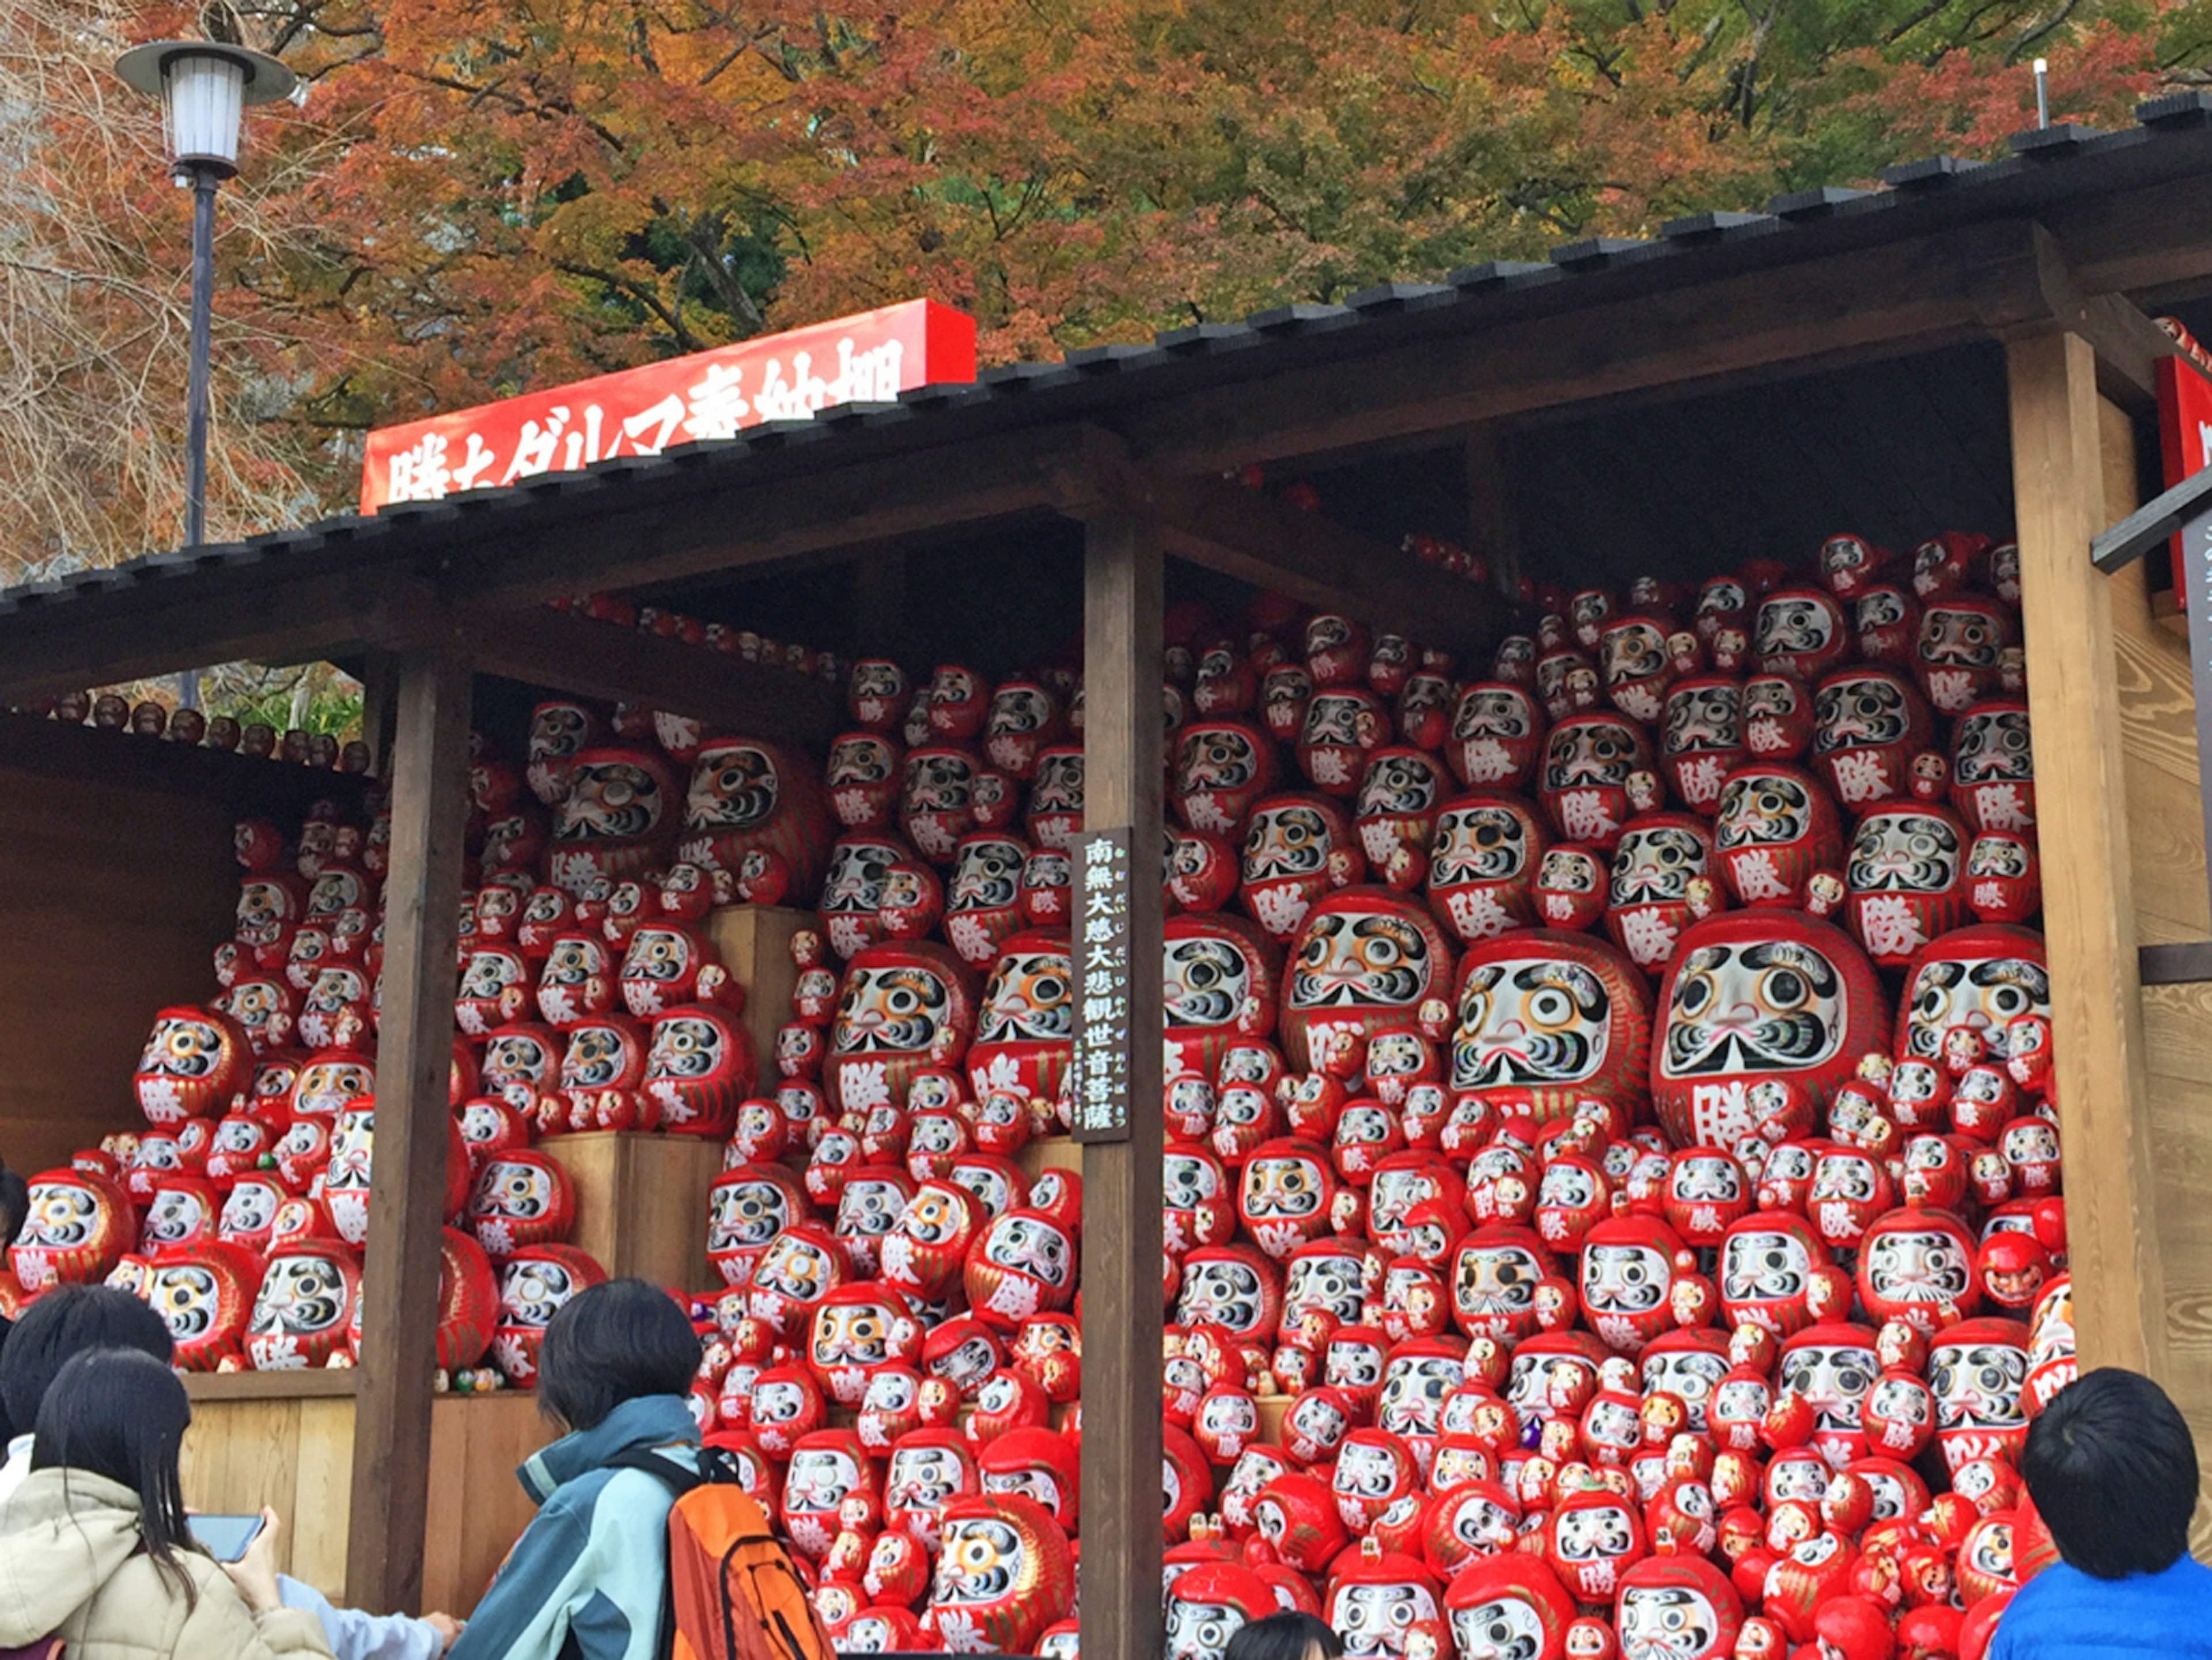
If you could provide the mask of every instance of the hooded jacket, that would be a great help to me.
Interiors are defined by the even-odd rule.
[[[447,1660],[556,1660],[567,1642],[579,1660],[655,1660],[667,1578],[667,1522],[673,1499],[666,1485],[646,1471],[605,1468],[610,1458],[630,1450],[652,1450],[686,1470],[696,1470],[698,1432],[686,1401],[672,1395],[626,1401],[594,1427],[563,1437],[533,1456],[517,1471],[523,1486],[539,1507],[447,1656]]]
[[[31,1473],[0,1509],[0,1649],[23,1646],[58,1633],[64,1640],[66,1660],[271,1660],[279,1656],[327,1657],[320,1625],[311,1613],[281,1608],[256,1615],[221,1566],[203,1554],[185,1549],[175,1554],[196,1594],[189,1602],[143,1549],[140,1499],[130,1488],[82,1469],[47,1468]]]

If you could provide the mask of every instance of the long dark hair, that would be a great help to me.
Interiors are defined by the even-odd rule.
[[[32,1468],[57,1468],[100,1475],[135,1492],[141,1501],[141,1530],[146,1551],[162,1576],[190,1605],[197,1600],[193,1584],[179,1559],[179,1552],[200,1550],[191,1533],[179,1481],[179,1445],[192,1414],[184,1384],[166,1365],[137,1350],[104,1348],[82,1352],[64,1365],[46,1394],[38,1412]]]

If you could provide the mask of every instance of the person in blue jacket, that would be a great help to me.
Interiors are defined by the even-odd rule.
[[[2021,1460],[2021,1475],[2062,1558],[2022,1586],[2000,1616],[1985,1660],[2097,1660],[2153,1653],[2171,1657],[2212,1657],[2212,1571],[2189,1557],[2186,1537],[2198,1493],[2199,1473],[2191,1432],[2172,1401],[2154,1380],[2121,1368],[2101,1368],[2085,1374],[2058,1393],[2032,1425]]]
[[[690,1321],[666,1292],[639,1279],[611,1280],[579,1293],[553,1317],[543,1339],[538,1384],[541,1411],[567,1433],[525,1462],[518,1475],[539,1507],[447,1656],[455,1660],[657,1660],[667,1577],[667,1520],[672,1500],[671,1487],[648,1471],[615,1466],[617,1456],[644,1452],[667,1459],[682,1472],[696,1473],[699,1435],[685,1397],[702,1353]]]

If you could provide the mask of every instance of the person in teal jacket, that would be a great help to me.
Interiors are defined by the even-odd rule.
[[[611,1280],[581,1292],[558,1312],[547,1328],[539,1359],[540,1411],[568,1432],[526,1461],[518,1475],[538,1508],[447,1657],[456,1660],[657,1660],[667,1576],[667,1519],[672,1502],[671,1488],[650,1472],[611,1466],[619,1455],[650,1452],[686,1472],[696,1472],[700,1437],[685,1398],[702,1353],[690,1322],[666,1292],[641,1280]]]
[[[2186,1536],[2198,1493],[2199,1472],[2191,1430],[2166,1393],[2152,1379],[2121,1368],[2090,1371],[2058,1393],[2031,1426],[2021,1461],[2022,1479],[2062,1557],[2021,1587],[1999,1617],[1985,1660],[2121,1660],[2127,1656],[2212,1657],[2212,1572],[2189,1556]]]

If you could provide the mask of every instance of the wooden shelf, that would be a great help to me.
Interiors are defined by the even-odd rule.
[[[569,1242],[591,1254],[612,1277],[636,1276],[676,1290],[696,1291],[714,1282],[706,1256],[708,1191],[723,1168],[723,1143],[716,1138],[653,1133],[592,1132],[544,1138],[536,1148],[567,1169],[577,1189],[577,1218]]]
[[[189,1397],[193,1402],[352,1398],[356,1390],[357,1371],[353,1367],[226,1373],[182,1373]]]

